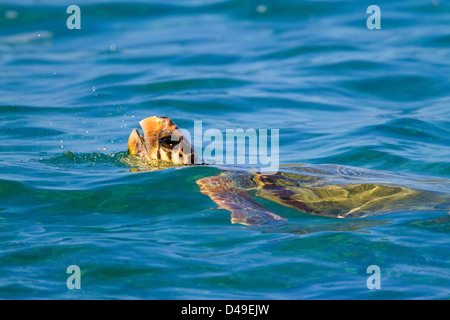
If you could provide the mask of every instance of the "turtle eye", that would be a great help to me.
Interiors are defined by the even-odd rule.
[[[160,145],[164,148],[168,148],[171,149],[179,143],[181,141],[173,141],[171,137],[172,136],[167,136],[159,139],[159,141]]]

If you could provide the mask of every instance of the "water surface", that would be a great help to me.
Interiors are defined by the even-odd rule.
[[[242,299],[446,299],[450,298],[449,245],[450,219],[448,210],[431,212],[407,211],[358,220],[341,220],[299,214],[290,209],[268,204],[271,209],[289,218],[289,225],[276,228],[255,228],[230,224],[229,214],[199,192],[196,180],[219,172],[215,168],[197,167],[133,173],[123,161],[128,135],[141,119],[153,115],[169,115],[179,126],[192,130],[194,120],[203,120],[203,129],[280,129],[280,163],[332,163],[393,172],[428,179],[450,179],[450,4],[446,1],[280,1],[97,1],[76,1],[81,8],[82,30],[68,30],[66,25],[68,1],[0,1],[0,298],[25,299]],[[373,3],[381,6],[381,30],[366,29],[366,8]],[[68,290],[66,268],[75,263],[82,271],[82,290]],[[369,290],[366,284],[370,264],[381,268],[381,290]]]

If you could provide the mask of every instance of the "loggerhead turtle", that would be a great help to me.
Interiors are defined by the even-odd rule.
[[[253,192],[259,197],[296,209],[301,212],[336,218],[360,218],[394,211],[411,209],[420,210],[441,210],[448,207],[450,200],[447,194],[438,191],[424,190],[407,186],[409,180],[390,173],[336,165],[316,165],[298,164],[282,166],[276,174],[264,174],[260,172],[229,167],[217,176],[207,177],[197,180],[201,192],[210,197],[220,208],[231,211],[231,222],[246,225],[277,225],[288,221],[282,215],[272,212],[252,197]],[[143,132],[142,136],[136,128],[131,133],[128,142],[128,152],[130,156],[136,157],[158,169],[174,166],[190,165],[199,162],[192,145],[169,118],[152,116],[139,122]],[[402,185],[394,183],[401,181]],[[422,181],[415,178],[415,182]]]

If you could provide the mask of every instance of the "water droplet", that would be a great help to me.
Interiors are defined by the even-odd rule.
[[[10,10],[5,12],[5,18],[8,19],[13,20],[17,18],[18,16],[18,12],[16,11]]]
[[[267,11],[267,7],[264,5],[259,5],[256,9],[257,12],[261,14],[266,12]]]

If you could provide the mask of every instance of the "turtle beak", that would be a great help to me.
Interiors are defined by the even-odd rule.
[[[139,124],[142,130],[142,136],[136,128],[131,132],[128,142],[128,151],[129,155],[143,157],[149,160],[151,158],[151,154],[155,147],[157,138],[156,137],[158,131],[162,129],[162,124],[164,120],[158,117],[150,117],[140,121]]]
[[[128,140],[128,153],[129,155],[143,158],[147,160],[160,160],[172,163],[176,165],[198,164],[199,161],[189,140],[169,118],[153,116],[142,120],[139,124],[142,130],[142,136],[137,129],[133,129]]]
[[[148,153],[146,148],[145,139],[141,136],[136,128],[131,132],[131,133],[128,140],[128,154],[133,156],[137,156],[146,157]]]

